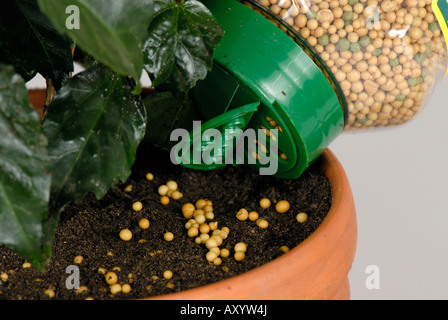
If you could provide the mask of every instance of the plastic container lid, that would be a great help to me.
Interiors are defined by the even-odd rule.
[[[258,108],[240,116],[245,118],[244,124],[237,121],[239,129],[256,134],[257,139],[246,139],[247,146],[245,150],[246,164],[258,170],[263,174],[262,168],[269,168],[276,161],[277,167],[272,174],[277,177],[288,178],[296,178],[316,160],[327,146],[342,132],[344,125],[345,109],[341,103],[341,95],[335,91],[336,83],[331,83],[316,63],[296,42],[270,22],[246,6],[234,0],[203,1],[224,29],[225,35],[215,52],[213,68],[205,80],[198,83],[190,93],[207,121],[201,125],[201,133],[211,128],[219,128],[225,138],[225,127],[234,128],[235,111],[244,106],[250,105]],[[193,145],[193,136],[199,136],[197,131],[190,134],[191,151],[190,158],[179,159],[181,164],[191,168],[206,170],[215,169],[229,163],[228,159],[222,159],[221,164],[208,164],[203,161],[193,161],[194,150],[208,151],[213,143],[213,139],[203,139],[199,149]],[[221,151],[217,147],[212,155],[217,160],[216,156],[227,155],[233,150],[225,150],[228,143],[224,143]],[[257,143],[264,138],[267,142],[264,146]],[[263,164],[267,156],[271,162]]]

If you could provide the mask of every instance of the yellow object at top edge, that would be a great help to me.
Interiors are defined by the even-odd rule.
[[[448,10],[443,10],[442,12],[442,9],[439,4],[440,2],[445,1],[447,2],[447,8],[448,6],[448,0],[433,0],[432,7],[434,12],[441,27],[445,40],[447,47],[447,52],[448,50]],[[445,76],[445,78],[448,74],[448,67]]]

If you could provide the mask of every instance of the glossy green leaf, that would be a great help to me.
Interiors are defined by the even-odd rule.
[[[71,51],[72,41],[67,37],[58,32],[47,17],[41,13],[37,4],[37,0],[5,0],[0,2],[0,62],[14,65],[16,69],[26,81],[30,80],[37,72],[41,73],[44,77],[53,79],[55,83],[60,84],[68,78],[68,73],[73,71],[73,61]]]
[[[93,192],[98,199],[105,195],[111,185],[127,179],[130,174],[138,145],[145,135],[146,125],[146,113],[140,97],[132,94],[133,84],[129,78],[117,75],[104,66],[99,64],[86,70],[69,80],[57,93],[49,107],[49,111],[43,124],[43,128],[49,140],[49,151],[54,167],[50,201],[52,210],[59,211],[69,202],[77,202],[83,199],[87,192]]]
[[[50,0],[38,0],[40,8],[50,19],[60,31],[70,36],[84,50],[111,69],[120,74],[133,76],[138,82],[143,66],[142,45],[146,36],[146,30],[153,14],[153,0]],[[74,21],[79,18],[79,29]]]
[[[193,126],[193,121],[197,119],[193,102],[187,93],[176,92],[167,91],[165,92],[159,92],[146,97],[143,101],[148,114],[148,122],[145,140],[146,141],[162,149],[169,150],[176,142],[169,141],[171,133],[174,129],[181,128],[190,131]]]
[[[184,92],[192,88],[198,80],[204,79],[211,67],[214,50],[221,40],[223,33],[222,29],[210,12],[202,3],[196,0],[190,0],[180,3],[175,0],[155,0],[155,14],[148,31],[148,37],[144,45],[145,69],[151,76],[154,86],[164,83],[168,83],[178,90]]]
[[[42,238],[42,223],[47,218],[51,179],[50,172],[51,165],[47,151],[47,141],[41,129],[39,117],[35,110],[30,106],[24,80],[15,71],[13,67],[0,64],[0,243],[6,244],[32,263],[36,268],[42,268],[41,242]]]

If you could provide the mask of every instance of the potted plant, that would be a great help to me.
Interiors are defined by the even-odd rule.
[[[144,66],[153,79],[153,84],[168,83],[185,93],[200,78],[205,76],[210,66],[214,47],[219,41],[221,34],[220,28],[200,2],[158,1],[142,1],[118,1],[111,7],[109,1],[94,2],[89,8],[78,2],[44,1],[18,1],[11,5],[5,3],[1,16],[2,29],[1,44],[3,113],[3,120],[7,124],[2,153],[9,153],[10,165],[3,168],[2,184],[8,187],[2,206],[2,223],[0,241],[12,247],[32,262],[36,268],[43,268],[45,259],[40,248],[46,234],[50,237],[62,210],[68,202],[81,200],[87,192],[94,192],[98,198],[102,197],[112,184],[127,178],[134,160],[136,149],[146,132],[147,115],[140,98],[141,87],[139,80]],[[24,82],[32,78],[38,71],[47,81],[46,108],[50,109],[40,120],[29,105]],[[74,45],[89,53],[87,70],[75,77],[69,78],[73,68]],[[15,148],[20,145],[26,145],[34,151],[27,156]],[[99,175],[94,172],[94,159],[98,160],[96,166],[108,168]],[[196,36],[188,49],[184,46],[185,36]],[[47,239],[44,251],[49,255],[51,239]],[[190,50],[190,60],[178,56]],[[70,145],[71,151],[67,154],[61,144]],[[10,139],[14,132],[21,132],[14,141]],[[78,183],[90,175],[89,181]],[[102,145],[108,145],[108,151],[102,149]],[[23,127],[17,127],[23,118]],[[9,207],[4,201],[12,202]],[[68,120],[72,125],[64,125]],[[121,138],[113,139],[117,135]]]
[[[188,92],[200,79],[204,79],[212,64],[213,53],[222,36],[222,29],[204,5],[195,0],[132,1],[128,0],[115,1],[113,6],[107,1],[95,1],[87,6],[83,2],[38,0],[34,1],[17,0],[13,5],[4,4],[0,14],[0,98],[2,102],[0,147],[2,151],[0,213],[0,242],[11,248],[38,270],[43,270],[52,258],[52,247],[57,226],[68,204],[81,202],[89,193],[101,200],[113,186],[129,179],[138,148],[145,137],[148,141],[156,142],[170,133],[151,129],[151,115],[146,110],[154,111],[156,104],[144,107],[140,78],[142,68],[148,73],[156,90],[157,100],[172,104],[174,97],[181,100],[169,122],[178,126],[183,119],[179,115],[188,101]],[[342,168],[332,153],[326,150],[319,163],[332,183],[333,203],[328,216],[316,232],[299,246],[273,262],[237,277],[236,282],[247,279],[255,285],[249,294],[244,294],[228,280],[182,293],[159,297],[168,299],[267,298],[321,299],[349,297],[347,274],[352,263],[356,245],[356,221],[352,195]],[[274,279],[280,283],[288,282],[290,289],[293,277],[300,285],[300,291],[267,288],[273,295],[269,296],[259,290],[258,273],[271,273],[273,268],[282,272],[297,271],[292,261],[298,261],[301,274]],[[41,92],[27,92],[25,82],[38,72],[45,77],[47,84],[44,102]],[[76,76],[71,75],[74,59],[83,62],[87,69]],[[29,103],[35,94],[39,99],[32,104],[42,112],[36,113]],[[239,291],[240,295],[222,296],[222,288],[228,292]],[[309,263],[317,266],[310,272]],[[167,121],[165,116],[154,121]],[[216,293],[208,296],[208,289]],[[277,264],[287,264],[284,269]],[[183,296],[191,292],[193,296]]]

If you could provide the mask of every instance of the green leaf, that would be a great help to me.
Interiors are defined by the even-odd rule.
[[[64,36],[56,30],[47,17],[41,13],[37,4],[37,0],[9,0],[0,2],[0,61],[5,63],[14,65],[16,69],[27,82],[38,72],[44,77],[53,79],[55,84],[60,84],[68,78],[68,73],[73,71],[73,61],[71,51],[72,42],[68,37]]]
[[[77,202],[83,199],[87,192],[93,192],[98,199],[105,195],[111,185],[127,179],[130,174],[137,148],[145,133],[146,127],[146,113],[140,97],[132,94],[133,82],[127,77],[118,76],[103,65],[98,64],[80,73],[71,79],[58,91],[49,107],[49,111],[43,123],[43,129],[49,139],[49,152],[54,167],[50,201],[52,210],[59,211],[69,202]]]
[[[148,122],[145,139],[148,142],[162,149],[169,150],[176,142],[169,141],[171,133],[174,129],[181,128],[190,131],[193,126],[193,121],[197,119],[193,103],[188,94],[177,92],[165,91],[167,92],[160,92],[150,95],[143,100],[148,116]]]
[[[51,180],[50,171],[51,166],[47,151],[47,141],[41,129],[38,113],[30,105],[24,80],[15,71],[13,67],[0,64],[0,242],[10,247],[33,264],[37,269],[42,267],[41,241],[42,237],[42,224],[48,215],[48,206]]]
[[[50,19],[60,31],[70,36],[80,47],[109,68],[122,75],[131,75],[138,82],[143,68],[142,45],[146,36],[146,30],[153,14],[153,0],[97,0],[93,1],[85,0],[38,0],[40,8]],[[70,22],[72,18],[76,20],[75,11],[66,11],[69,6],[74,6],[79,9],[79,29],[73,28],[67,28],[66,22]]]
[[[144,45],[145,69],[150,75],[154,86],[164,83],[172,84],[178,91],[186,92],[194,86],[198,80],[204,79],[211,67],[214,50],[221,40],[223,33],[222,29],[210,12],[202,3],[196,0],[187,0],[181,4],[174,0],[155,0],[155,14],[148,31],[148,37]]]

